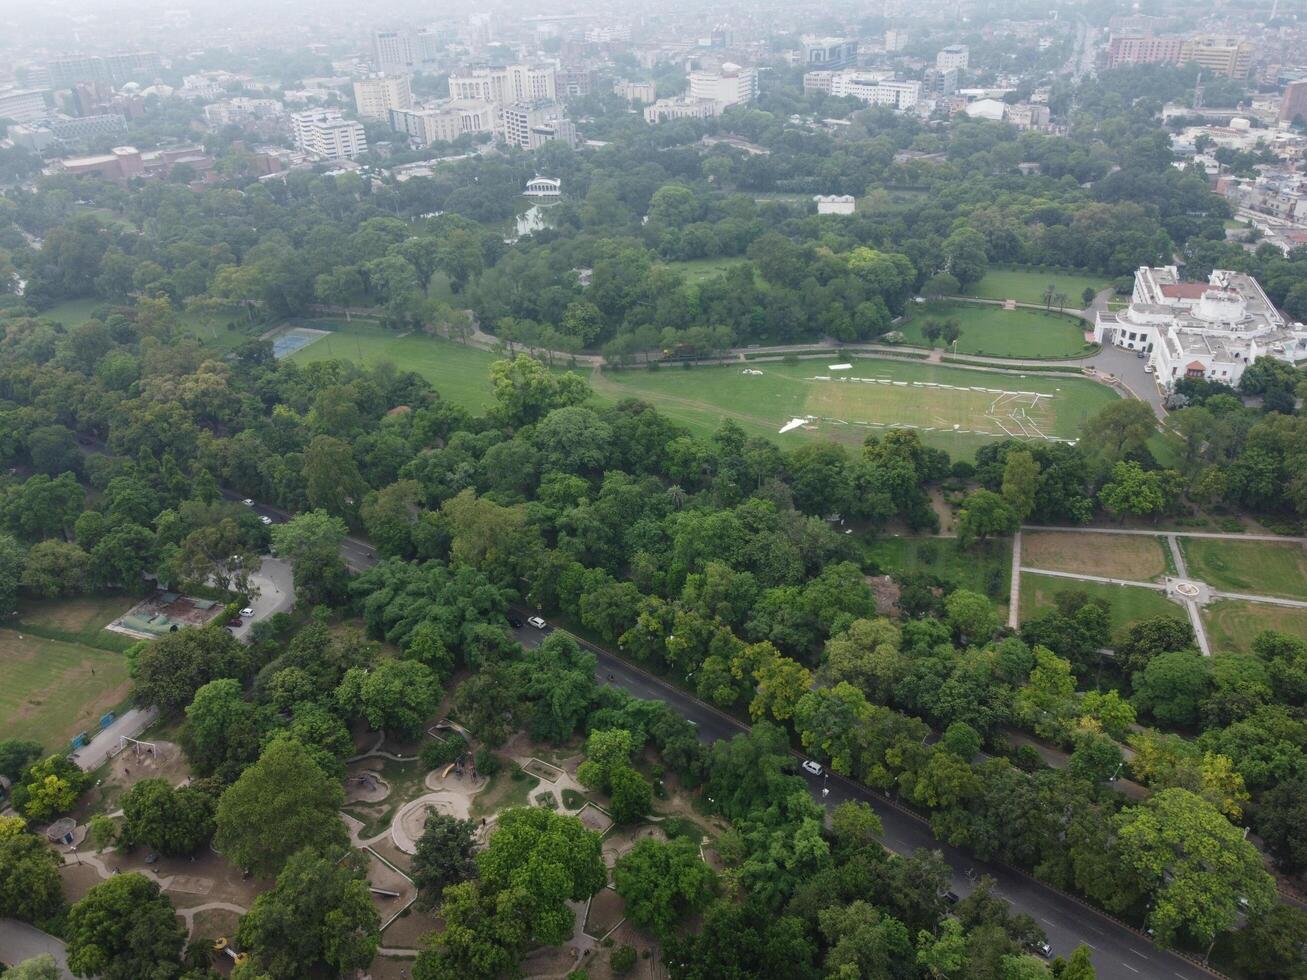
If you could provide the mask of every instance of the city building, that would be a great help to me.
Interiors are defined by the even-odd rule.
[[[1133,34],[1121,35],[1113,34],[1109,42],[1108,51],[1108,66],[1113,68],[1123,65],[1156,64],[1167,64],[1179,62],[1184,40],[1180,37],[1156,37],[1149,34]]]
[[[954,44],[945,47],[938,52],[936,58],[936,68],[945,70],[950,69],[966,70],[969,66],[969,50],[966,45]]]
[[[557,198],[561,196],[561,179],[537,176],[528,182],[524,191],[524,196],[539,198]]]
[[[1235,79],[1247,79],[1251,67],[1254,50],[1253,45],[1239,38],[1207,35],[1200,35],[1189,38],[1183,44],[1178,58],[1182,64],[1195,63],[1205,70]]]
[[[495,107],[491,103],[451,100],[438,107],[418,109],[394,109],[389,112],[389,123],[392,129],[405,134],[415,141],[423,145],[454,140],[468,133],[494,132],[496,117]]]
[[[724,107],[753,101],[758,91],[757,71],[727,62],[722,65],[720,72],[696,71],[688,73],[689,97],[693,99],[710,99],[721,103]]]
[[[127,131],[126,119],[116,112],[78,117],[56,116],[49,118],[44,125],[56,139],[62,142],[76,142],[104,136],[117,136]]]
[[[69,88],[79,82],[101,81],[117,85],[151,74],[162,68],[162,58],[155,52],[138,52],[95,56],[73,55],[53,59],[46,64],[50,87],[58,89]]]
[[[32,122],[43,118],[50,112],[46,100],[46,92],[38,89],[9,89],[0,91],[0,118],[6,118],[19,123]]]
[[[364,118],[387,121],[392,110],[408,110],[412,104],[412,98],[409,75],[392,75],[369,77],[356,80],[353,84],[355,103],[358,114]]]
[[[856,198],[852,195],[818,195],[813,198],[817,205],[817,211],[819,215],[850,215],[855,212],[856,204]]]
[[[607,25],[587,28],[583,35],[585,43],[594,44],[627,43],[631,42],[631,27],[627,25]]]
[[[800,40],[800,64],[806,70],[831,70],[852,67],[858,63],[858,43],[856,39],[836,37],[819,37],[805,34]]]
[[[1094,340],[1145,353],[1156,380],[1170,390],[1180,378],[1201,378],[1236,386],[1246,366],[1265,355],[1295,364],[1307,358],[1307,330],[1299,324],[1288,326],[1255,279],[1245,274],[1224,270],[1213,270],[1207,283],[1181,282],[1176,266],[1137,269],[1130,305],[1118,313],[1099,312],[1095,319]]]
[[[963,110],[966,115],[972,118],[978,118],[993,121],[1001,121],[1005,118],[1008,106],[1000,99],[985,98],[973,101],[967,104]]]
[[[412,35],[406,31],[378,31],[373,33],[373,62],[378,72],[384,75],[394,75],[411,73],[415,64]]]
[[[578,66],[559,68],[555,74],[555,84],[558,97],[563,99],[585,97],[592,93],[598,72],[591,68]]]
[[[687,118],[711,118],[721,115],[723,104],[713,99],[698,99],[682,96],[678,97],[659,99],[644,109],[644,118],[647,123],[654,124],[671,120]]]
[[[236,97],[207,105],[203,109],[206,122],[211,126],[218,127],[229,125],[245,125],[259,121],[280,119],[285,113],[284,107],[280,101],[273,99],[258,99],[242,97]]]
[[[550,100],[539,100],[534,102],[518,102],[503,106],[501,135],[507,144],[527,150],[535,149],[550,141],[561,141],[572,147],[576,144],[575,126],[565,116],[562,106]]]
[[[957,68],[942,69],[938,68],[928,68],[924,71],[922,86],[922,93],[924,97],[931,98],[950,96],[956,93],[958,86],[959,72]]]
[[[630,102],[641,104],[648,104],[656,101],[656,83],[643,81],[624,81],[615,82],[614,93]]]
[[[1307,120],[1307,78],[1287,83],[1278,114],[1279,122],[1291,122],[1296,118],[1301,117]]]
[[[821,91],[836,97],[852,96],[873,105],[883,105],[898,109],[914,108],[920,99],[922,83],[918,81],[902,81],[893,79],[893,72],[885,70],[847,69],[833,72],[810,72],[805,74],[804,83],[805,92]]]
[[[901,30],[887,30],[884,34],[883,42],[884,50],[888,53],[895,53],[903,50],[906,46],[908,41],[908,37],[907,33]]]
[[[451,98],[504,104],[557,99],[556,71],[553,67],[540,65],[514,64],[513,65],[475,68],[462,73],[454,73],[449,76],[449,90]]]
[[[1050,111],[1047,105],[1037,105],[1026,103],[1019,103],[1012,105],[1008,105],[1005,114],[1006,121],[1020,130],[1048,130],[1050,122]]]
[[[109,153],[90,156],[66,158],[55,162],[46,172],[64,173],[76,176],[91,176],[123,183],[135,178],[156,179],[170,176],[177,166],[184,164],[197,174],[202,174],[212,169],[214,162],[201,147],[186,147],[143,152],[133,146],[120,146],[112,149]]]
[[[320,109],[293,113],[290,118],[292,138],[296,147],[316,159],[335,160],[351,159],[366,152],[368,147],[364,127],[357,121],[344,119],[338,110]]]

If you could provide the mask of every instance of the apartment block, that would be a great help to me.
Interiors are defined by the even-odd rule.
[[[297,148],[318,159],[327,160],[351,159],[366,152],[368,147],[364,127],[359,122],[342,118],[338,110],[311,110],[291,114],[291,135]]]
[[[411,108],[412,98],[409,76],[404,75],[370,77],[356,80],[353,85],[356,108],[359,115],[365,118],[385,121],[389,119],[389,113],[393,110],[405,110]]]

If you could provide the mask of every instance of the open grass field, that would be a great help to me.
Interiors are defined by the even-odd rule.
[[[1191,576],[1205,582],[1218,590],[1275,596],[1297,599],[1307,599],[1307,548],[1296,542],[1239,541],[1235,540],[1190,538],[1181,537],[1179,541]]]
[[[1026,358],[1068,358],[1082,356],[1092,351],[1094,346],[1085,343],[1083,324],[1054,313],[1020,308],[1006,311],[1000,305],[959,302],[938,302],[923,305],[914,310],[910,318],[899,326],[908,343],[922,347],[944,346],[942,341],[929,341],[921,331],[930,319],[955,319],[962,330],[957,343],[957,353]]]
[[[894,536],[877,538],[864,542],[863,548],[867,558],[876,563],[884,574],[896,575],[906,572],[929,572],[958,588],[963,588],[989,596],[997,601],[1005,601],[1009,592],[1012,549],[1010,539],[989,539],[977,542],[967,549],[959,548],[956,539],[927,537]]]
[[[29,632],[50,639],[79,644],[113,652],[122,652],[137,641],[122,634],[108,631],[104,627],[132,607],[136,600],[125,596],[114,595],[110,596],[88,596],[68,599],[50,600],[23,599],[19,604],[15,627],[20,632]]]
[[[1185,619],[1185,613],[1181,606],[1168,600],[1163,593],[1147,589],[1055,578],[1023,572],[1021,579],[1020,618],[1023,622],[1055,607],[1054,598],[1057,594],[1072,591],[1085,592],[1093,598],[1104,598],[1109,604],[1109,614],[1112,632],[1114,636],[1133,623],[1145,619],[1163,616]]]
[[[112,305],[101,299],[95,298],[85,298],[64,301],[39,313],[39,317],[56,321],[69,328],[77,326],[92,318],[95,311],[103,307]]]
[[[96,729],[99,717],[125,700],[130,688],[126,660],[121,654],[5,628],[0,631],[0,738],[12,737],[39,740],[49,751],[62,750],[75,733]]]
[[[858,358],[848,372],[830,372],[826,361],[756,363],[748,369],[763,373],[749,376],[737,365],[606,372],[595,381],[598,392],[607,398],[637,397],[651,402],[665,413],[700,434],[712,433],[729,416],[752,434],[765,436],[784,446],[815,438],[860,445],[866,436],[893,427],[915,428],[926,442],[961,458],[971,456],[979,447],[996,438],[1074,438],[1084,420],[1117,397],[1110,389],[1078,377],[1059,378],[1026,376],[902,361]],[[806,423],[781,435],[779,429],[798,417]]]
[[[1249,652],[1255,635],[1264,630],[1276,630],[1300,637],[1307,636],[1307,610],[1304,609],[1238,600],[1220,600],[1204,608],[1201,613],[1213,652]]]
[[[1067,309],[1079,309],[1083,307],[1082,295],[1085,288],[1090,287],[1097,291],[1107,287],[1108,281],[1104,278],[1055,272],[1014,269],[992,269],[965,294],[987,299],[1013,299],[1020,303],[1043,304],[1045,291],[1052,284],[1057,292],[1067,295]]]
[[[1160,537],[1066,532],[1027,532],[1022,533],[1022,564],[1027,567],[1144,581],[1159,580],[1168,570],[1169,561],[1166,546]]]
[[[692,284],[700,283],[717,276],[731,268],[747,261],[743,256],[726,257],[667,262],[668,267],[684,276],[687,283]]]
[[[484,411],[492,402],[489,367],[497,358],[493,354],[457,343],[419,333],[400,335],[371,322],[315,321],[314,326],[331,328],[331,334],[289,356],[291,360],[302,364],[331,359],[339,359],[370,365],[388,361],[405,370],[414,371],[431,381],[442,397],[471,411]]]

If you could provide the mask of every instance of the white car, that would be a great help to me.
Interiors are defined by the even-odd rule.
[[[546,621],[542,618],[538,616],[534,616],[527,619],[527,624],[537,629],[544,629],[547,625]]]
[[[801,764],[801,768],[806,772],[813,776],[821,776],[824,771],[822,766],[817,762],[810,760],[804,760]]]
[[[251,607],[246,607],[241,609],[239,615],[243,618],[253,618],[255,610]]]
[[[272,518],[266,515],[261,515],[259,518],[260,523],[266,526],[272,524],[273,522]]]
[[[254,505],[254,500],[250,498],[246,498],[241,501],[244,506],[251,507]]]

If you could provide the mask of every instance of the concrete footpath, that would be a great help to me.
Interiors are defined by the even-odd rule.
[[[105,763],[117,749],[121,736],[136,738],[158,718],[158,707],[151,707],[147,709],[130,709],[101,731],[86,745],[72,753],[71,758],[84,771],[93,771]]]
[[[46,953],[54,957],[64,980],[74,980],[67,966],[64,942],[32,926],[14,919],[0,918],[0,963],[14,965]]]

